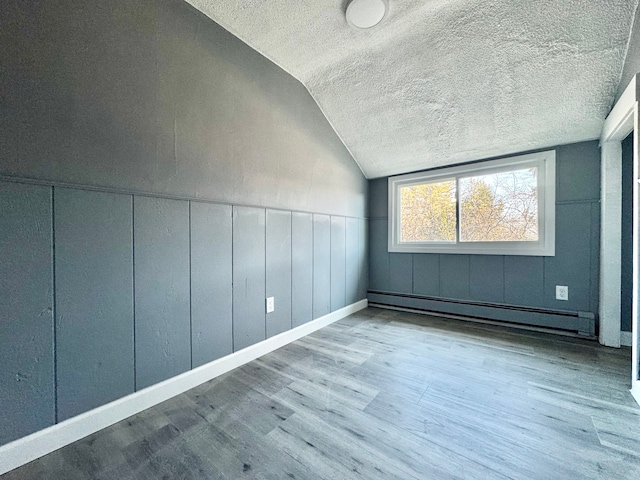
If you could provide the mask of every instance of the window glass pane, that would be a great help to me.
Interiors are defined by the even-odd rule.
[[[538,241],[538,210],[537,167],[524,169],[459,179],[460,197],[460,235],[463,242]]]
[[[401,215],[401,242],[456,242],[456,183],[454,179],[445,181],[400,187]]]

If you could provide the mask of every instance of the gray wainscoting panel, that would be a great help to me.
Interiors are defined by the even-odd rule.
[[[545,304],[544,299],[544,257],[522,256],[506,256],[504,265],[505,297],[505,303],[514,305],[533,306],[542,306]]]
[[[470,255],[470,269],[469,273],[470,283],[470,299],[488,302],[504,303],[504,256],[490,255]]]
[[[274,297],[276,311],[266,314],[266,336],[270,337],[291,329],[292,325],[292,312],[291,308],[292,298],[291,274],[292,262],[292,248],[291,241],[292,223],[291,212],[274,210],[266,210],[266,297]]]
[[[469,255],[448,255],[444,254],[440,256],[440,290],[441,296],[446,298],[465,299],[469,298]]]
[[[428,296],[440,296],[440,254],[413,254],[413,293]]]
[[[313,317],[313,214],[293,212],[292,217],[292,326],[295,327],[311,321]]]
[[[345,217],[331,216],[331,312],[344,307],[346,304],[346,235]]]
[[[331,218],[327,215],[314,214],[313,217],[313,311],[313,318],[316,319],[331,312]]]
[[[191,317],[192,367],[197,367],[233,352],[232,299],[232,215],[231,206],[196,202],[191,202],[190,208],[191,222]]]
[[[394,292],[411,293],[413,289],[412,268],[413,270],[413,255],[406,253],[391,253],[389,256],[389,289]]]
[[[233,326],[234,352],[266,339],[265,298],[265,210],[260,208],[242,207],[233,206]]]
[[[357,300],[361,300],[367,298],[367,293],[369,281],[368,254],[368,221],[365,219],[358,219],[359,233],[359,248],[358,257],[359,259],[358,264],[359,272]]]
[[[373,219],[369,220],[370,239],[369,247],[369,267],[370,271],[369,282],[369,290],[389,291],[389,265],[388,240],[387,235],[388,227],[386,218],[382,219]]]
[[[55,228],[56,352],[57,380],[58,421],[64,420],[134,392],[134,346],[132,196],[128,195],[96,192],[56,187],[54,196]]]
[[[49,426],[55,423],[53,330],[52,239],[52,223],[51,188],[39,186],[0,182],[0,403],[0,445],[7,443]]]
[[[346,280],[346,305],[350,305],[354,303],[358,300],[359,284],[359,266],[360,262],[359,241],[359,219],[353,218],[346,218],[346,232],[345,236],[346,246],[346,270],[345,274]]]
[[[185,201],[134,196],[135,341],[136,363],[136,390],[141,389],[189,370],[191,363],[189,242],[189,203]]]

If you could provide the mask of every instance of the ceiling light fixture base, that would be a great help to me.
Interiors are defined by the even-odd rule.
[[[387,0],[351,0],[346,9],[345,15],[348,23],[353,27],[359,29],[366,29],[371,28],[380,23],[385,16],[388,10],[388,4]]]

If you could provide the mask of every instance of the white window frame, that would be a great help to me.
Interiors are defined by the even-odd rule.
[[[555,163],[556,157],[555,150],[541,152],[453,167],[389,177],[388,182],[388,223],[388,251],[403,253],[440,253],[463,254],[512,255],[541,256],[555,256]],[[457,232],[455,242],[400,242],[400,189],[405,186],[501,172],[531,167],[538,167],[538,229],[539,237],[538,241],[524,242],[460,242],[460,226],[456,224]],[[458,217],[460,205],[457,201]]]

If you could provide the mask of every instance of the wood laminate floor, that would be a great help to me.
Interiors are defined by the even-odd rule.
[[[640,479],[640,411],[628,391],[630,379],[630,350],[607,349],[589,341],[398,312],[369,308],[192,390],[5,475],[8,479],[210,479],[225,478],[288,479]]]

